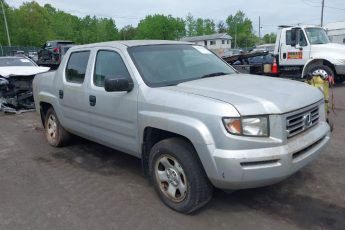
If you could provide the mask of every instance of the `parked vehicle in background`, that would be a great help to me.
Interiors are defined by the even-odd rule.
[[[345,45],[330,43],[328,36],[323,28],[316,26],[299,26],[295,27],[281,27],[278,34],[274,53],[277,57],[277,63],[279,67],[279,73],[289,75],[299,73],[302,78],[309,74],[313,75],[314,72],[318,72],[323,73],[324,76],[332,76],[340,80],[340,79],[345,80]]]
[[[38,53],[35,51],[29,51],[28,53],[28,57],[34,61],[35,62],[39,61],[38,60]]]
[[[18,51],[14,51],[13,56],[25,56],[25,52],[21,50],[16,50]]]
[[[261,44],[263,45],[259,45],[255,47],[252,51],[253,52],[264,52],[266,51],[273,54],[275,46],[275,44]]]
[[[326,122],[323,95],[319,90],[303,83],[259,76],[240,74],[205,47],[184,42],[148,40],[144,41],[122,41],[93,44],[71,47],[57,70],[37,75],[34,80],[34,95],[37,111],[41,117],[47,140],[54,147],[65,145],[71,133],[141,158],[144,170],[150,177],[160,199],[169,207],[179,212],[190,213],[206,204],[212,197],[213,186],[222,189],[238,189],[258,187],[275,183],[288,177],[308,164],[320,154],[330,138],[330,129]]]
[[[304,78],[308,75],[315,75],[315,73],[321,73],[326,78],[333,77],[337,80],[345,80],[345,45],[330,43],[326,32],[323,28],[316,26],[310,26],[304,25],[302,26],[281,26],[278,31],[274,51],[274,55],[275,59],[271,66],[271,72],[263,71],[262,73],[269,75],[273,75],[281,77],[292,78]],[[228,62],[232,60],[230,56],[223,59]]]
[[[47,67],[38,67],[35,62],[28,58],[24,57],[6,56],[8,57],[0,57],[0,110],[4,110],[8,112],[17,112],[21,110],[26,110],[35,108],[33,97],[32,88],[32,83],[33,79],[36,74],[48,71],[50,69]]]
[[[66,40],[56,40],[54,41],[49,41],[45,43],[42,47],[42,48],[38,53],[38,62],[37,60],[38,65],[44,66],[48,66],[53,68],[57,68],[61,61],[63,56],[69,48],[73,46],[74,42]]]

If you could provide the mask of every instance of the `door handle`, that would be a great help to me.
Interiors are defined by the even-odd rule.
[[[96,96],[91,95],[90,94],[89,99],[90,106],[95,106],[96,104]]]
[[[64,94],[63,91],[64,90],[59,90],[59,98],[62,99],[63,99]]]

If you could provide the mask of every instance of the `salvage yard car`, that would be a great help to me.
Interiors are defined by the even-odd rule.
[[[191,213],[206,204],[211,198],[214,187],[227,190],[250,188],[268,185],[281,181],[307,165],[323,151],[330,138],[330,130],[325,118],[324,98],[320,91],[303,83],[260,76],[239,74],[229,65],[204,47],[185,42],[167,41],[120,41],[85,45],[72,47],[67,53],[57,71],[37,75],[34,80],[34,96],[36,107],[45,128],[46,140],[53,146],[62,146],[68,142],[71,133],[135,156],[141,159],[144,171],[150,178],[159,197],[168,207],[183,213]]]
[[[50,69],[47,67],[41,67],[37,66],[35,62],[30,59],[25,57],[15,56],[9,56],[7,57],[0,57],[0,109],[9,112],[16,112],[31,109],[35,109],[35,107],[32,90],[32,83],[33,79],[36,74],[48,71]]]
[[[37,61],[38,65],[43,66],[47,66],[55,69],[60,63],[63,57],[67,51],[70,47],[74,46],[74,42],[66,40],[56,40],[52,41],[49,41],[44,44],[41,49],[38,53],[38,59]]]

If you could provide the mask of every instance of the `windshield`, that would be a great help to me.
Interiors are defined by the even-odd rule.
[[[26,58],[0,58],[0,67],[17,66],[37,66],[34,63]]]
[[[147,46],[140,46],[127,48],[131,56],[144,81],[148,86],[153,87],[176,85],[182,82],[194,80],[207,77],[214,77],[226,74],[236,73],[231,67],[214,54],[202,46],[186,45],[151,45]]]
[[[325,30],[321,28],[306,28],[306,32],[309,40],[311,44],[326,44],[330,42]]]

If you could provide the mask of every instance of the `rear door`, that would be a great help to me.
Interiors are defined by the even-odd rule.
[[[120,51],[113,48],[107,49],[98,49],[95,55],[94,65],[89,86],[89,98],[94,102],[89,105],[89,109],[92,122],[92,128],[95,135],[95,139],[99,142],[136,156],[139,148],[138,127],[137,115],[138,116],[137,104],[138,88],[136,84],[135,79],[131,77],[131,73],[129,68],[127,68],[126,60],[122,56]],[[104,81],[108,78],[126,78],[131,79],[134,83],[134,88],[129,92],[106,92],[104,88]]]
[[[59,100],[62,111],[65,129],[66,128],[78,134],[85,137],[92,137],[92,131],[88,113],[89,107],[89,101],[87,89],[87,74],[91,71],[88,64],[90,57],[90,50],[81,50],[79,51],[75,51],[70,54],[69,59],[65,68],[63,72],[63,82],[62,87],[59,91]]]

